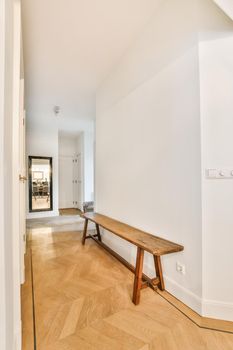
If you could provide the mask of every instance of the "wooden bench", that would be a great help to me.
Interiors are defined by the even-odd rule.
[[[150,234],[113,219],[104,215],[92,212],[93,213],[83,213],[82,216],[85,220],[82,242],[83,246],[86,239],[91,238],[113,255],[131,270],[135,273],[133,292],[133,302],[135,305],[139,304],[140,298],[140,290],[148,286],[154,289],[158,287],[159,289],[163,290],[165,289],[160,256],[171,253],[182,251],[185,248],[182,246],[164,239]],[[136,267],[133,266],[101,241],[100,226],[136,246],[137,246],[137,250]],[[143,273],[143,268],[144,250],[150,253],[153,254],[156,273],[156,278],[151,279]],[[96,234],[92,235],[87,235],[87,229],[89,220],[96,224]]]

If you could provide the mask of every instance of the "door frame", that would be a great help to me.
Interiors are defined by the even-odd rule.
[[[1,279],[0,288],[0,348],[5,350],[6,348],[6,287],[5,282],[6,274],[5,267],[6,263],[5,252],[5,213],[4,190],[4,129],[5,95],[4,90],[5,92],[5,32],[6,28],[5,19],[5,0],[0,0],[0,281]]]
[[[12,231],[13,239],[12,243],[13,263],[13,312],[14,326],[13,324],[14,332],[14,343],[15,349],[21,349],[22,337],[21,310],[21,255],[22,239],[20,231],[20,212],[19,208],[20,204],[19,175],[19,136],[20,120],[19,116],[20,110],[20,73],[21,51],[21,0],[14,0],[13,3],[13,89],[12,94],[13,92],[12,130]]]

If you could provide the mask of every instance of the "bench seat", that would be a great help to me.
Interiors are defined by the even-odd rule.
[[[108,231],[109,231],[127,241],[137,246],[154,255],[158,256],[162,255],[176,252],[184,250],[183,246],[153,235],[145,232],[123,223],[101,214],[95,213],[85,213],[83,217],[99,225]]]

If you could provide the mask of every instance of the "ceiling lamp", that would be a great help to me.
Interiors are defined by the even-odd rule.
[[[58,115],[60,112],[60,106],[55,105],[53,109],[55,116],[59,116]]]

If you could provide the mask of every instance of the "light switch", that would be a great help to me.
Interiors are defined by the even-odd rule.
[[[206,178],[211,178],[209,179],[217,178],[217,169],[206,169]]]
[[[206,169],[205,174],[207,179],[233,179],[233,167],[230,168],[218,169],[211,168],[213,169]]]

